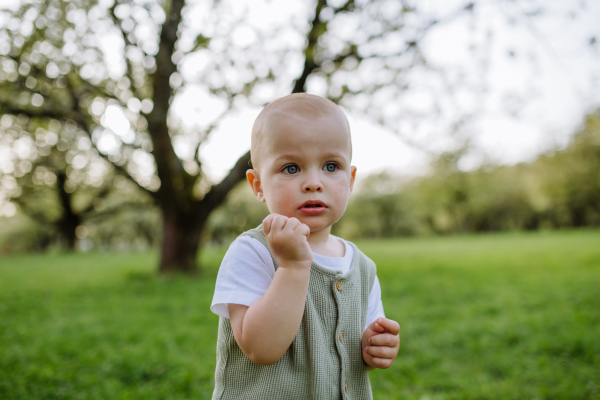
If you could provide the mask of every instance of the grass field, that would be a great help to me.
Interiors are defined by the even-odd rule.
[[[369,372],[375,399],[600,399],[600,231],[573,231],[365,241],[357,245],[377,263],[386,314],[402,325],[400,354],[393,368]],[[0,258],[0,399],[209,399],[213,388],[217,318],[209,310],[218,266],[225,249],[208,249],[201,255],[204,270],[200,278],[154,276],[155,254],[74,254],[34,255]]]

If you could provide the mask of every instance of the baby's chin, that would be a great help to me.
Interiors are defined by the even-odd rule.
[[[269,213],[271,214],[275,214],[284,216],[289,218],[293,218],[294,217],[298,218],[298,217],[294,215],[290,215],[289,213],[281,212],[282,211],[273,210],[269,209]]]
[[[316,221],[310,221],[310,217],[308,220],[304,219],[300,219],[301,222],[306,224],[310,229],[311,234],[312,233],[317,233],[325,230],[329,230],[330,231],[332,226],[330,225],[325,225]]]
[[[319,221],[320,217],[324,216],[321,214],[312,215],[300,214],[302,215],[295,214],[291,214],[288,212],[283,212],[269,209],[270,214],[276,214],[284,216],[288,218],[296,218],[302,223],[306,225],[310,228],[310,233],[316,233],[326,229],[330,229],[332,225],[327,225],[322,222],[324,221]]]

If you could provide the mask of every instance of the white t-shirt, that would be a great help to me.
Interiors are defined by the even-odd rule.
[[[227,305],[231,303],[249,306],[265,293],[275,274],[275,268],[270,254],[266,247],[258,240],[248,236],[240,236],[230,246],[222,261],[218,274],[211,308],[212,312],[222,317],[229,318]],[[353,248],[345,240],[337,238],[344,243],[346,251],[344,257],[327,257],[313,253],[314,262],[328,269],[339,271],[345,274],[350,270],[353,257]],[[381,289],[379,281],[376,276],[368,300],[368,308],[365,329],[372,322],[380,317],[385,317],[381,297]]]

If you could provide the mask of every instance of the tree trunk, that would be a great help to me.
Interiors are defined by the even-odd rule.
[[[188,199],[187,207],[178,207],[176,203],[167,203],[170,207],[161,206],[163,218],[163,230],[162,253],[159,268],[159,273],[169,273],[177,271],[188,273],[198,273],[199,269],[196,262],[198,251],[200,247],[200,236],[211,212],[223,202],[230,191],[236,184],[245,179],[245,172],[249,167],[250,151],[240,157],[227,176],[218,184],[212,187],[202,200],[196,200]]]
[[[63,218],[56,223],[56,226],[59,232],[59,237],[64,241],[65,247],[69,251],[74,251],[77,240],[75,232],[76,228],[80,225],[79,217],[76,215],[64,215]]]
[[[197,256],[200,243],[200,235],[204,225],[204,220],[199,221],[197,215],[193,215],[172,210],[165,210],[163,213],[163,236],[161,257],[159,267],[159,272],[163,273],[182,272],[190,274],[199,272],[197,261]]]
[[[63,212],[60,219],[55,224],[56,227],[59,233],[59,237],[64,240],[67,250],[74,251],[77,240],[76,233],[75,234],[76,229],[81,223],[81,218],[73,210],[71,204],[71,195],[65,191],[64,186],[67,178],[66,173],[60,171],[57,175],[57,188],[61,205]]]

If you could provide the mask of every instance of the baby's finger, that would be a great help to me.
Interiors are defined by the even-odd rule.
[[[365,350],[368,354],[374,357],[376,357],[388,359],[394,359],[397,353],[395,349],[390,347],[380,346],[369,346],[365,348]]]
[[[263,221],[262,223],[263,231],[266,237],[270,233],[271,229],[272,222],[274,218],[277,214],[269,214]]]
[[[371,355],[370,360],[371,365],[381,369],[385,369],[389,368],[392,364],[394,360],[385,358],[374,357],[372,356]]]
[[[399,334],[400,330],[400,328],[399,324],[395,321],[385,318],[378,318],[378,323],[388,330],[391,333],[395,335]]]
[[[369,346],[384,346],[393,348],[399,345],[399,338],[397,335],[393,335],[389,333],[382,333],[384,334],[375,335],[369,338]]]
[[[366,328],[374,332],[385,332],[385,328],[382,326],[378,324],[378,320],[376,320],[369,324],[370,325]]]
[[[300,234],[305,236],[308,238],[310,234],[310,228],[305,224],[300,223],[294,230]]]
[[[282,215],[276,214],[271,224],[271,232],[277,232],[281,231],[284,227],[288,218]]]
[[[300,221],[296,218],[293,217],[288,219],[285,225],[285,229],[291,231],[293,231],[299,224],[300,226]]]

